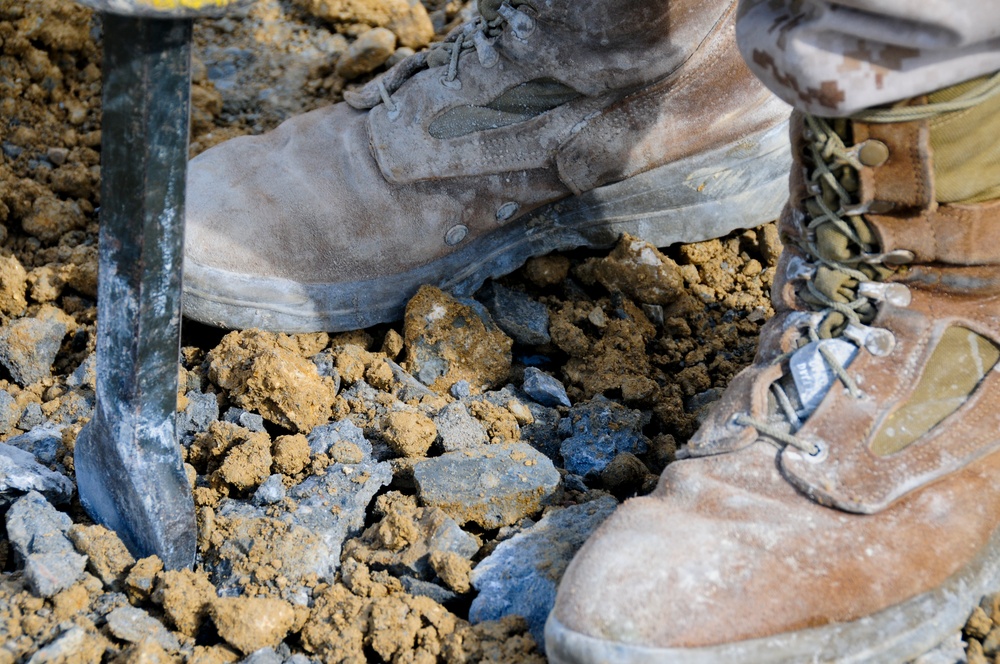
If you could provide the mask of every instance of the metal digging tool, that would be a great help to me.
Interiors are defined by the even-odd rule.
[[[92,519],[116,531],[135,556],[158,555],[169,570],[191,566],[195,560],[196,528],[192,496],[182,463],[175,427],[181,314],[184,202],[190,111],[190,48],[193,18],[239,3],[228,0],[80,0],[84,4],[103,11],[103,89],[101,194],[95,414],[77,438],[74,458],[80,501]]]

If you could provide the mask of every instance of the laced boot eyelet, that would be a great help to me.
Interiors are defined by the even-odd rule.
[[[844,329],[843,336],[864,348],[872,355],[878,357],[885,357],[892,353],[896,344],[895,335],[887,329],[864,326],[851,323]]]
[[[871,282],[861,282],[858,287],[858,294],[863,297],[879,302],[884,302],[894,307],[903,308],[909,306],[912,300],[912,295],[909,289],[905,285],[897,283]]]
[[[446,76],[442,76],[440,80],[441,84],[445,87],[449,89],[456,90],[460,90],[462,86],[461,80],[457,78],[450,79]]]
[[[498,13],[502,16],[510,26],[515,37],[522,41],[527,39],[536,29],[536,23],[534,19],[524,12],[511,6],[508,2],[504,2],[498,9]]]

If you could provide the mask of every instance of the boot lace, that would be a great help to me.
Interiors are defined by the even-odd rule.
[[[369,109],[379,104],[384,104],[391,120],[397,117],[400,111],[399,105],[392,96],[407,80],[420,71],[437,67],[445,68],[441,80],[443,86],[453,89],[461,89],[460,68],[463,54],[475,52],[482,67],[491,68],[499,62],[500,54],[496,47],[497,40],[508,26],[514,37],[524,41],[536,30],[536,20],[521,8],[531,7],[525,0],[479,0],[479,15],[474,19],[453,30],[443,41],[435,43],[426,51],[410,56],[357,92],[345,92],[345,101],[355,108]]]
[[[800,337],[799,347],[777,358],[775,362],[788,362],[808,345],[852,398],[860,399],[864,396],[856,381],[848,374],[847,368],[860,348],[880,357],[892,353],[896,340],[890,331],[870,326],[877,313],[877,304],[885,300],[896,306],[908,306],[910,299],[909,290],[901,284],[886,283],[886,278],[914,256],[908,252],[879,253],[876,238],[862,216],[868,209],[858,203],[858,173],[863,167],[858,155],[863,145],[848,146],[844,139],[848,132],[847,120],[830,120],[806,115],[805,120],[806,160],[807,168],[804,233],[791,242],[800,248],[806,259],[794,258],[788,265],[789,279],[802,282],[797,289],[798,298],[808,310],[790,315],[788,323],[806,332]],[[801,438],[795,434],[815,408],[803,403],[802,396],[786,369],[785,376],[771,385],[774,408],[766,421],[741,412],[734,417],[735,424],[751,427],[780,444],[793,446],[812,456],[818,456],[822,451],[816,443]],[[839,348],[822,342],[833,339],[841,341]]]

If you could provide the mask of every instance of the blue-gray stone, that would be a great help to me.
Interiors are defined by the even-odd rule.
[[[549,332],[549,313],[547,307],[524,293],[510,289],[496,283],[490,283],[478,295],[492,315],[495,322],[506,334],[519,344],[532,346],[548,344],[551,340]]]
[[[341,385],[341,378],[339,372],[336,368],[336,361],[332,351],[328,349],[326,349],[310,358],[312,362],[317,368],[318,374],[322,377],[329,377],[333,379],[334,383],[334,394],[339,393]]]
[[[38,462],[45,465],[54,464],[58,452],[62,444],[62,434],[59,428],[51,426],[39,426],[28,432],[7,440],[7,444],[20,449],[33,455]]]
[[[265,431],[263,416],[258,414],[249,412],[241,408],[235,407],[230,407],[223,416],[224,421],[232,423],[247,429],[252,432],[261,432]]]
[[[5,434],[11,431],[16,425],[20,417],[21,412],[16,403],[15,398],[5,391],[0,390],[0,434]]]
[[[449,393],[456,399],[462,399],[471,396],[471,386],[469,382],[463,379],[453,384],[449,389]]]
[[[398,364],[390,359],[384,360],[389,366],[397,385],[395,389],[397,398],[401,401],[408,402],[413,399],[420,399],[426,396],[431,397],[436,396],[436,394],[419,381],[412,375],[406,371]]]
[[[57,504],[69,502],[74,489],[73,483],[61,473],[55,472],[38,463],[34,455],[14,446],[0,443],[0,511],[28,492],[37,492]]]
[[[481,446],[489,443],[489,438],[485,428],[482,423],[471,415],[463,403],[456,401],[444,407],[432,418],[435,424],[444,450],[449,452]]]
[[[96,353],[91,353],[66,379],[67,386],[73,388],[85,388],[94,389],[96,380]]]
[[[265,647],[253,652],[241,661],[240,664],[283,664],[285,660],[282,656],[277,653],[273,647]]]
[[[14,502],[6,516],[7,535],[15,553],[15,559],[24,566],[25,578],[32,592],[41,597],[51,597],[76,583],[84,573],[87,557],[77,553],[66,534],[72,523],[69,516],[56,510],[40,493],[33,491]]]
[[[499,544],[492,554],[479,563],[471,574],[471,582],[479,593],[470,607],[469,619],[473,624],[490,620],[496,620],[508,615],[519,615],[525,618],[533,635],[540,647],[544,648],[544,624],[554,603],[557,586],[571,559],[588,537],[616,509],[617,501],[605,495],[597,500],[548,513],[532,527]]]
[[[400,580],[403,586],[404,590],[412,595],[428,597],[439,604],[443,604],[456,598],[457,594],[450,590],[432,582],[427,581],[411,576],[401,576]]]
[[[179,650],[180,644],[177,636],[172,633],[158,620],[142,609],[128,605],[117,608],[110,612],[106,618],[108,629],[116,638],[131,643],[138,643],[146,639],[151,640],[168,652],[173,652]]]
[[[24,431],[28,431],[40,426],[45,420],[43,412],[39,403],[32,402],[27,404],[22,413],[17,425],[18,428]]]
[[[51,368],[67,330],[66,324],[52,316],[34,318],[23,318],[11,321],[0,328],[0,363],[8,370],[15,382],[22,386],[26,386],[50,376]]]
[[[188,402],[186,408],[177,415],[177,431],[180,436],[199,433],[206,431],[211,423],[218,420],[220,411],[216,395],[212,393],[204,393],[194,390],[189,390],[186,395]]]
[[[372,456],[372,443],[365,438],[362,430],[347,418],[339,421],[315,427],[307,437],[311,452],[315,454],[325,454],[336,442],[345,441],[357,445],[366,457]]]
[[[273,474],[259,486],[253,495],[251,502],[256,506],[276,504],[285,498],[286,494],[286,490],[283,483],[283,476],[279,474]]]
[[[620,453],[627,452],[638,455],[647,451],[649,442],[641,430],[649,421],[649,414],[627,408],[598,395],[591,401],[575,405],[559,424],[559,434],[565,437],[560,447],[565,470],[583,476],[599,473]]]
[[[562,406],[570,407],[571,403],[567,395],[566,390],[561,381],[533,367],[527,367],[524,373],[523,390],[530,397],[542,405],[550,407]]]
[[[449,453],[414,464],[414,476],[421,502],[425,505],[438,507],[460,523],[474,522],[488,530],[512,524],[538,510],[542,500],[553,492],[559,481],[559,473],[548,458],[527,444],[517,443],[508,445],[491,445],[476,449]]]

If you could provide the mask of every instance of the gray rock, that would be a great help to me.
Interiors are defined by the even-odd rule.
[[[419,399],[426,396],[436,396],[435,393],[428,388],[394,361],[387,359],[384,361],[390,366],[394,379],[398,385],[396,389],[396,395],[399,400],[405,402],[415,399]]]
[[[531,424],[521,425],[521,439],[540,451],[551,459],[561,462],[560,447],[562,440],[558,434],[558,426],[562,418],[556,409],[544,406],[528,399],[525,404],[531,413],[534,420]]]
[[[489,443],[489,437],[482,423],[471,415],[463,403],[456,401],[442,408],[433,419],[444,450],[450,452],[477,447]]]
[[[660,305],[643,303],[641,306],[644,313],[649,321],[654,325],[658,327],[663,327],[665,318],[664,308]]]
[[[318,374],[322,377],[329,377],[333,379],[334,383],[334,394],[339,393],[341,387],[342,381],[340,374],[335,365],[335,358],[331,349],[326,349],[315,355],[310,359],[317,368]]]
[[[455,399],[462,399],[471,396],[471,386],[469,382],[463,379],[455,383],[449,388],[449,392]]]
[[[545,345],[551,341],[549,330],[549,313],[547,307],[524,293],[510,289],[496,283],[491,283],[480,293],[479,298],[489,310],[498,326],[516,342],[523,345]]]
[[[54,662],[69,662],[78,661],[80,653],[84,651],[89,638],[86,631],[81,627],[73,626],[54,639],[43,648],[39,650],[28,660],[28,664],[48,664]]]
[[[28,492],[37,492],[54,503],[59,504],[68,502],[72,496],[74,488],[73,482],[60,473],[52,471],[39,463],[32,454],[13,446],[0,443],[0,511]]]
[[[414,475],[420,499],[424,505],[437,506],[461,523],[474,522],[486,529],[497,528],[514,523],[539,509],[542,499],[551,494],[559,482],[559,474],[550,460],[527,444],[518,443],[509,445],[491,445],[479,449],[449,453],[419,462],[414,467]]]
[[[433,600],[439,604],[443,604],[456,598],[456,593],[435,583],[427,581],[410,576],[401,576],[400,580],[403,586],[404,590],[412,595],[424,596]]]
[[[212,393],[203,393],[196,390],[190,390],[185,394],[188,401],[186,408],[177,415],[177,429],[178,435],[189,435],[206,431],[211,423],[218,420],[220,411],[216,395]]]
[[[45,419],[40,403],[32,402],[27,404],[22,413],[17,425],[18,428],[24,431],[28,431],[40,426],[44,423]]]
[[[236,407],[232,407],[228,409],[223,417],[224,421],[236,424],[253,432],[261,432],[265,431],[263,417],[258,414],[249,412],[241,408]]]
[[[911,664],[967,664],[968,661],[961,632],[955,632],[938,646],[913,660]]]
[[[51,426],[39,426],[24,434],[8,439],[7,444],[18,448],[33,455],[38,462],[47,465],[54,463],[58,452],[62,444],[62,434],[59,428]]]
[[[542,405],[550,407],[563,406],[570,408],[571,404],[564,386],[561,381],[533,367],[527,367],[524,373],[523,390],[530,397]]]
[[[15,553],[15,558],[24,565],[25,578],[32,592],[41,597],[51,597],[76,583],[83,575],[87,558],[77,553],[66,534],[72,523],[69,516],[56,510],[40,493],[33,491],[14,502],[6,516],[7,535]]]
[[[27,386],[51,375],[51,368],[67,330],[66,324],[52,316],[44,316],[36,318],[25,317],[15,320],[0,328],[0,362],[10,373],[12,378],[21,386]]]
[[[340,441],[345,441],[358,446],[367,458],[372,455],[372,445],[365,437],[363,431],[347,418],[336,422],[315,427],[307,437],[311,452],[315,454],[323,454],[328,452],[333,445]]]
[[[627,408],[598,395],[591,401],[575,405],[559,425],[559,434],[565,437],[560,447],[565,469],[572,473],[584,476],[596,474],[605,468],[616,455],[625,452],[639,455],[647,451],[649,441],[642,433],[642,428],[649,422],[649,414]]]
[[[283,664],[284,658],[276,652],[273,647],[265,647],[252,653],[242,660],[240,664]]]
[[[319,664],[319,660],[314,660],[302,654],[293,654],[284,660],[284,664]]]
[[[16,425],[21,415],[21,411],[17,406],[15,399],[6,391],[0,390],[0,434],[5,434],[11,431]]]
[[[95,389],[96,379],[96,353],[91,353],[66,379],[66,385],[71,388],[84,388]]]
[[[286,490],[283,483],[283,477],[279,474],[273,474],[259,486],[253,495],[251,502],[256,506],[269,505],[277,503],[284,499],[286,495]]]
[[[147,638],[152,640],[165,650],[170,652],[179,650],[180,644],[176,636],[169,631],[162,623],[151,616],[144,610],[131,606],[122,606],[111,611],[106,618],[109,631],[117,638],[130,643],[138,643]]]
[[[537,524],[499,544],[492,554],[479,563],[471,574],[471,582],[479,593],[470,606],[469,620],[473,623],[499,619],[510,614],[523,616],[540,647],[544,647],[544,623],[554,603],[557,586],[571,559],[587,538],[616,508],[618,501],[606,496],[590,502],[547,513]]]

